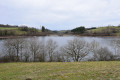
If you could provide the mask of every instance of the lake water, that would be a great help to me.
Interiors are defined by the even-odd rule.
[[[111,41],[114,40],[120,40],[120,37],[92,37],[78,36],[47,36],[45,37],[37,37],[38,39],[46,41],[50,39],[54,40],[55,41],[56,41],[59,46],[64,46],[62,45],[68,44],[66,43],[70,40],[72,40],[77,37],[78,38],[81,40],[83,40],[89,43],[93,41],[95,41],[99,43],[102,47],[106,47],[110,48],[111,46]]]
[[[112,46],[112,41],[115,40],[120,40],[120,37],[93,37],[79,36],[43,36],[37,37],[33,36],[35,37],[27,37],[24,39],[30,39],[28,40],[33,39],[35,39],[39,41],[41,41],[45,43],[46,41],[51,39],[57,43],[58,44],[58,48],[59,52],[60,50],[59,51],[60,47],[65,46],[68,42],[69,41],[74,39],[75,38],[79,38],[79,39],[87,42],[90,43],[93,41],[97,42],[98,44],[99,42],[99,46],[105,48],[103,47],[107,47],[109,50],[110,51],[114,54],[115,54],[115,50],[113,44]],[[5,55],[5,52],[3,55],[2,51],[4,48],[3,43],[4,45],[4,41],[8,40],[6,39],[0,39],[0,57]],[[93,54],[92,53],[85,57],[86,59],[87,61],[87,58],[92,58]],[[71,58],[70,60],[72,60]]]
[[[59,46],[60,47],[67,44],[68,41],[74,39],[76,37],[80,39],[90,43],[90,42],[95,41],[99,43],[100,45],[100,46],[104,47],[108,47],[112,52],[113,50],[112,51],[113,47],[111,45],[111,41],[114,40],[120,40],[120,37],[92,37],[78,36],[42,36],[40,37],[35,37],[35,39],[40,39],[38,40],[46,41],[50,39],[54,40],[55,41],[56,41]],[[3,44],[6,39],[0,39],[0,52],[2,50],[3,46]],[[29,39],[30,39],[34,37],[29,37]]]

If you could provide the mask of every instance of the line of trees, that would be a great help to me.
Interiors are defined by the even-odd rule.
[[[2,29],[0,29],[0,36],[19,36],[20,35],[22,36],[22,35],[36,35],[36,34],[39,34],[40,31],[37,29],[32,27],[32,28],[24,25],[23,26],[17,26],[17,25],[8,25],[8,24],[7,25],[4,25],[4,24],[0,24],[0,28],[2,28]],[[19,31],[21,31],[19,32]],[[20,33],[20,32],[22,32]]]
[[[19,27],[16,25],[11,25],[5,24],[7,25],[1,24],[0,23],[0,27]]]
[[[71,32],[77,33],[81,33],[81,34],[85,32],[85,27],[83,26],[79,27],[76,28],[71,30]]]
[[[59,47],[57,43],[51,39],[50,39],[46,41],[39,40],[36,38],[29,39],[25,39],[19,38],[21,39],[16,38],[18,39],[9,39],[4,42],[2,51],[0,57],[0,62],[68,62],[75,61],[73,62],[84,61],[105,61],[120,60],[120,55],[119,57],[120,51],[120,40],[115,40],[111,42],[114,50],[113,52],[111,51],[106,47],[101,47],[98,42],[94,41],[93,41],[90,43],[87,42],[79,39],[78,38],[74,38],[73,40],[68,41],[68,43],[60,48]]]
[[[21,35],[34,35],[39,34],[39,33],[38,29],[34,28],[22,27],[18,27],[18,30],[16,29],[11,30],[13,29],[8,30],[10,29],[6,30],[8,29],[4,30],[0,30],[0,36],[13,36],[17,35],[15,36]],[[21,34],[20,35],[17,31],[20,30],[18,31],[23,31],[23,33]]]
[[[42,26],[41,30],[33,27],[29,27],[24,25],[21,26],[11,25],[6,24],[8,25],[0,24],[0,29],[1,27],[0,32],[0,36],[45,36],[53,33],[52,32],[52,31],[48,29],[43,26]]]
[[[21,31],[25,31],[27,33],[24,35],[32,35],[39,34],[39,33],[38,29],[32,27],[32,28],[26,26],[22,26],[17,28]]]
[[[118,34],[120,30],[118,29],[120,29],[120,25],[116,26],[110,25],[106,26],[95,28],[97,27],[86,28],[83,26],[78,27],[71,30],[71,32],[84,35],[91,36],[117,36],[118,35],[117,32]]]
[[[103,28],[96,30],[94,30],[92,29],[85,32],[89,35],[107,35],[105,36],[116,35],[114,34],[119,33],[119,29],[118,28],[120,27],[103,27]],[[93,30],[93,31],[92,32],[92,30]]]
[[[15,35],[15,32],[17,31],[13,30],[0,30],[0,36],[6,36],[7,35],[8,36]]]

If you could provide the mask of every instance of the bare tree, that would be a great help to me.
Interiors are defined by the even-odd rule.
[[[16,55],[15,57],[16,54],[15,53],[14,47],[13,49],[12,43],[10,39],[9,39],[5,41],[3,45],[4,45],[3,51],[4,55],[5,56],[9,56],[9,60],[10,59],[9,61],[16,61],[15,60]]]
[[[96,57],[98,61],[104,61],[113,60],[114,58],[114,54],[113,56],[112,52],[109,51],[107,47],[103,47],[105,48],[100,48],[97,52]]]
[[[90,47],[89,49],[89,44],[86,42],[77,38],[72,39],[74,40],[69,41],[67,45],[63,47],[63,49],[64,53],[68,54],[72,57],[74,61],[80,61],[84,58],[89,54],[89,51]]]
[[[52,60],[53,62],[53,57],[56,52],[58,46],[56,42],[51,39],[49,39],[46,43],[46,53],[48,54],[49,58],[50,63]]]
[[[29,41],[29,45],[30,51],[33,56],[33,61],[35,62],[40,51],[40,43],[34,38],[30,40]]]
[[[24,54],[24,61],[27,62],[29,61],[30,55],[28,51],[26,50]]]
[[[17,59],[14,61],[20,61],[20,56],[22,60],[22,53],[23,49],[22,51],[24,44],[24,39],[20,39],[16,38],[18,39],[13,39],[9,40],[11,39],[6,40],[5,44],[4,44],[6,52],[8,53],[9,57],[13,58],[11,59]]]
[[[29,46],[29,41],[27,40],[25,40],[24,46],[24,50],[23,54],[24,58],[24,61],[27,62],[30,60],[30,55],[31,57]]]
[[[97,52],[100,48],[100,47],[99,43],[94,40],[94,42],[93,40],[90,44],[90,52],[94,54],[93,55],[92,60],[96,60],[97,58]]]
[[[115,55],[119,55],[120,53],[120,40],[112,40],[111,43],[112,47],[113,45],[114,53]]]
[[[65,55],[62,53],[61,53],[60,49],[58,52],[57,50],[55,55],[54,53],[54,61],[57,62],[65,62],[66,60],[65,59]]]
[[[16,38],[18,39],[13,39],[13,41],[12,45],[14,48],[16,52],[16,57],[18,62],[20,60],[19,57],[19,55],[22,61],[22,56],[23,56],[22,52],[24,47],[24,39],[20,39]]]
[[[92,58],[88,60],[93,61],[103,61],[114,60],[115,59],[114,56],[111,51],[108,51],[110,50],[106,47],[101,47],[98,42],[95,41],[91,42],[90,47],[91,45],[91,49],[90,50],[93,54]]]
[[[40,41],[39,39],[39,48],[40,52],[37,54],[37,58],[38,58],[40,62],[45,62],[46,58],[46,57],[45,44],[43,40]]]

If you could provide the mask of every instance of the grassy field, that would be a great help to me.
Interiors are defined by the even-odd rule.
[[[0,80],[24,80],[28,79],[35,80],[120,80],[120,62],[118,61],[112,61],[108,62],[70,62],[60,63],[56,62],[46,63],[15,63],[0,63]]]
[[[13,34],[19,35],[26,34],[26,32],[24,31],[20,31],[18,27],[0,27],[0,30],[11,30],[15,33]]]
[[[18,28],[19,27],[8,28],[10,27],[0,27],[0,30],[17,30]]]
[[[8,34],[10,30],[12,32],[15,34],[13,35],[23,35],[29,33],[27,31],[23,31],[18,28],[20,27],[0,27],[0,30],[8,30]],[[41,30],[37,29],[39,33],[40,31],[41,33]],[[29,29],[30,29],[30,28],[29,27]]]
[[[88,32],[100,34],[101,36],[101,33],[105,34],[110,33],[111,35],[120,36],[120,27],[99,27],[95,29],[88,30]],[[116,31],[115,32],[115,33],[112,32]]]

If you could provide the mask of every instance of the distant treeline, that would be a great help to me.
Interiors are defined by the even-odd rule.
[[[16,35],[15,32],[15,30],[0,30],[0,36],[7,36]]]
[[[0,36],[18,36],[22,35],[20,36],[25,35],[34,35],[38,34],[39,30],[35,28],[31,28],[27,26],[20,26],[14,25],[10,25],[6,24],[8,25],[0,24]]]
[[[1,24],[0,23],[0,27],[19,27],[16,25],[11,25],[5,24],[7,25]]]
[[[14,25],[10,25],[6,24],[8,25],[0,24],[0,36],[43,36],[47,35],[51,33],[51,30],[46,29],[43,25],[41,29],[39,29],[32,27],[24,26],[26,25],[20,26]]]
[[[71,30],[72,33],[73,31],[73,34],[81,34],[79,35],[83,34],[81,35],[92,36],[120,36],[120,25],[116,26],[112,26],[110,25],[108,26],[100,27],[96,27],[86,28],[83,26],[78,27]]]
[[[5,29],[1,30],[0,31],[0,36],[19,36],[22,35],[20,36],[25,35],[33,35],[38,34],[39,30],[38,32],[38,29],[34,28],[23,27],[19,27],[15,29],[7,29],[3,30]]]

